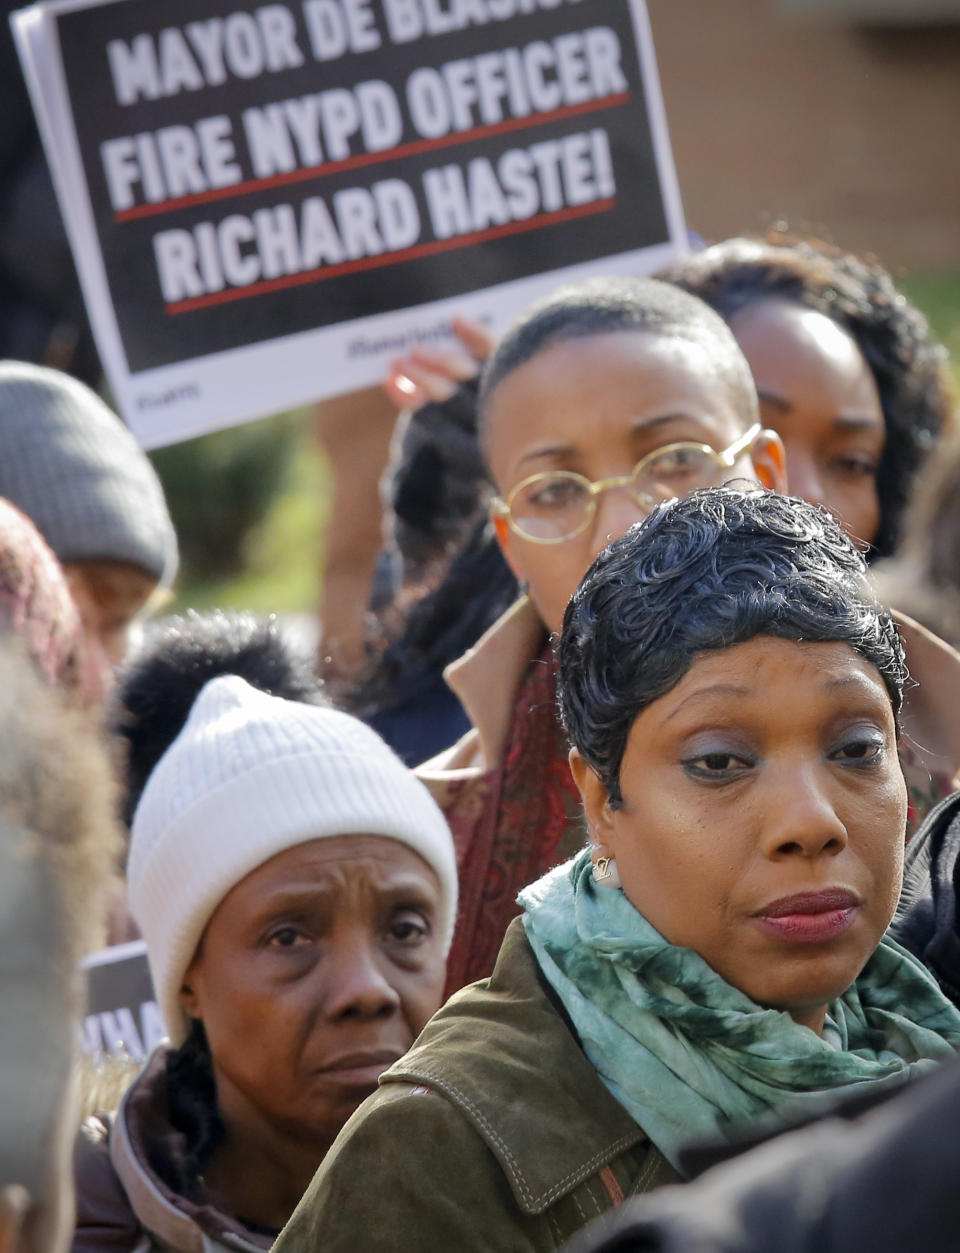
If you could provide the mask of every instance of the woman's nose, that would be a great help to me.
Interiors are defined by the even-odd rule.
[[[636,488],[631,485],[608,489],[599,497],[593,535],[595,556],[636,523],[646,517],[649,510],[643,507],[639,502]]]
[[[817,505],[826,505],[821,473],[814,456],[810,451],[787,445],[787,459],[786,463],[787,477],[787,488],[790,494]]]
[[[777,859],[787,856],[800,856],[813,859],[824,855],[832,856],[842,851],[848,843],[847,829],[834,803],[828,782],[818,769],[797,769],[788,780],[782,777],[771,787],[766,807],[763,846],[766,856]]]
[[[400,996],[388,977],[386,963],[373,937],[369,939],[354,939],[334,945],[325,962],[326,994],[326,1009],[329,1018],[359,1017],[363,1018],[389,1016],[400,1006]]]

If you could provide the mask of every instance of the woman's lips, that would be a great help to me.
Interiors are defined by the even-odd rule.
[[[848,889],[832,888],[812,893],[803,893],[779,899],[764,906],[753,916],[760,929],[768,934],[790,942],[801,943],[822,943],[840,936],[852,925],[861,904],[860,898]]]
[[[325,1063],[318,1072],[325,1081],[338,1085],[349,1087],[375,1087],[381,1074],[403,1055],[403,1050],[390,1049],[345,1054]]]

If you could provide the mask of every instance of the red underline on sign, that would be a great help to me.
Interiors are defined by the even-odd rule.
[[[261,282],[240,288],[230,288],[223,291],[167,304],[165,312],[169,315],[176,315],[286,289],[421,258],[545,227],[612,210],[617,202],[613,197],[582,206],[570,207],[533,218],[459,236],[453,239],[416,245],[407,249],[379,256],[363,258]]]
[[[415,141],[379,152],[361,154],[341,160],[304,168],[286,173],[154,203],[115,212],[115,222],[121,223],[175,211],[180,209],[250,194],[255,192],[321,178],[341,172],[404,158],[427,152],[563,120],[604,109],[618,107],[630,101],[630,92],[619,94],[575,105],[561,107],[552,112],[511,119],[438,138]]]

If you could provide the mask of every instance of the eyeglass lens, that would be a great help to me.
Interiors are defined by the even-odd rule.
[[[514,523],[521,532],[533,539],[554,540],[573,537],[587,526],[595,513],[597,494],[588,478],[572,472],[557,472],[536,477],[518,488],[511,500],[511,512]],[[711,486],[720,481],[724,467],[720,456],[712,449],[691,443],[668,446],[639,462],[627,487],[631,490],[642,508],[648,508],[652,502],[682,495],[699,487]]]

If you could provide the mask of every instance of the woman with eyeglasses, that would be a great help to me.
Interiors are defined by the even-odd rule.
[[[896,753],[905,668],[897,629],[866,585],[863,559],[829,513],[794,497],[719,488],[663,504],[598,557],[567,607],[559,649],[560,706],[572,747],[570,762],[589,828],[589,845],[521,892],[522,917],[508,929],[493,975],[449,1001],[339,1135],[277,1244],[275,1253],[434,1253],[525,1253],[560,1248],[585,1223],[627,1198],[681,1177],[686,1146],[709,1139],[727,1140],[821,1111],[830,1098],[890,1089],[952,1057],[960,1042],[960,1016],[918,961],[884,935],[900,889],[906,792]]]
[[[601,279],[566,287],[536,305],[506,334],[482,375],[478,409],[479,439],[497,493],[492,504],[492,521],[503,554],[525,593],[445,675],[473,724],[461,741],[417,769],[444,809],[454,831],[461,878],[461,904],[448,969],[448,992],[490,973],[521,888],[584,845],[582,810],[567,761],[567,747],[555,713],[555,669],[548,635],[559,631],[565,606],[593,559],[607,544],[647,514],[658,500],[735,479],[779,489],[784,486],[782,446],[777,436],[760,428],[750,371],[729,330],[702,302],[654,279]]]

